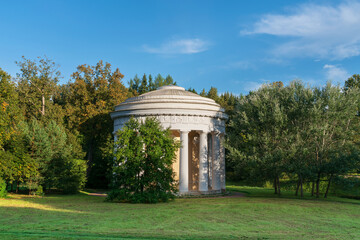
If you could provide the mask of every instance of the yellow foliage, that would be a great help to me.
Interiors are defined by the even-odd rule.
[[[4,112],[5,112],[7,108],[9,105],[7,102],[2,102],[1,107]]]

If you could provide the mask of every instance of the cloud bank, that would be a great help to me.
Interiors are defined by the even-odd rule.
[[[329,80],[337,82],[342,82],[348,79],[350,75],[346,70],[340,67],[333,65],[326,64],[326,65],[322,68],[326,70],[326,76],[327,80]]]
[[[336,6],[327,6],[311,4],[307,4],[299,6],[287,14],[270,14],[262,16],[253,26],[251,30],[245,30],[240,33],[246,35],[261,34],[265,34],[272,35],[284,38],[285,42],[277,46],[273,51],[276,55],[292,57],[305,56],[335,59],[339,60],[360,55],[360,2],[351,1],[340,4]]]
[[[209,46],[209,42],[196,38],[194,39],[174,39],[164,43],[161,45],[157,47],[151,47],[147,45],[143,45],[143,48],[145,52],[158,54],[193,54],[203,52],[207,50]]]

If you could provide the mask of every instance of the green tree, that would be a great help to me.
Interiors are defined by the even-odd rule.
[[[136,73],[135,77],[128,82],[129,86],[129,93],[135,96],[140,95],[147,92],[155,90],[162,86],[169,85],[175,85],[177,84],[169,74],[166,78],[163,78],[160,73],[155,77],[154,81],[153,78],[151,74],[150,74],[148,78],[147,77],[145,73],[142,78],[141,82]]]
[[[187,91],[192,92],[196,94],[197,94],[197,92],[193,87],[192,89],[191,87],[187,89]]]
[[[90,187],[105,188],[109,185],[108,175],[110,174],[112,160],[105,154],[103,150],[106,146],[108,139],[112,138],[113,122],[109,114],[114,108],[118,104],[124,101],[128,96],[128,91],[122,83],[123,76],[118,68],[113,72],[110,64],[99,61],[95,66],[83,65],[78,66],[77,71],[72,74],[72,82],[70,82],[62,88],[63,95],[59,100],[63,105],[66,112],[65,121],[67,129],[75,135],[70,138],[74,140],[80,139],[88,162],[88,184]]]
[[[130,91],[132,95],[137,95],[139,94],[140,82],[140,78],[139,80],[137,73],[133,79],[130,79],[129,84],[129,91]]]
[[[7,141],[8,143],[16,133],[16,126],[18,122],[22,120],[22,115],[19,106],[19,98],[17,93],[16,88],[13,82],[11,82],[11,76],[4,71],[0,67],[0,150],[5,150],[4,145]]]
[[[345,85],[344,88],[346,92],[348,89],[356,87],[356,88],[360,88],[360,76],[359,74],[355,74],[349,78],[345,81]]]
[[[153,78],[151,74],[149,74],[149,80],[148,85],[149,91],[156,90],[154,80],[153,82]]]
[[[22,122],[21,131],[24,137],[27,148],[30,153],[30,157],[36,161],[40,174],[41,175],[34,175],[30,178],[29,186],[34,186],[41,185],[47,188],[52,188],[54,187],[66,193],[71,193],[76,192],[84,186],[86,174],[85,161],[77,160],[74,155],[73,146],[68,141],[65,129],[54,121],[50,121],[46,126],[38,120],[34,119],[29,122]]]
[[[173,198],[176,191],[176,187],[172,165],[175,158],[175,152],[179,145],[171,135],[170,130],[163,130],[159,122],[154,119],[148,118],[142,123],[134,119],[130,119],[121,130],[116,133],[117,139],[115,143],[115,160],[113,170],[112,190],[109,194],[108,200],[136,202],[155,203],[159,201],[165,202]]]
[[[322,88],[313,88],[305,87],[301,82],[295,81],[285,87],[281,84],[268,84],[240,99],[235,109],[235,113],[228,127],[227,147],[230,153],[229,157],[235,169],[242,173],[246,171],[247,177],[264,181],[274,179],[275,192],[280,194],[280,178],[284,176],[297,179],[297,192],[300,186],[303,195],[302,187],[305,180],[314,181],[313,188],[316,187],[315,195],[319,198],[319,184],[321,180],[328,181],[328,186],[324,196],[327,196],[331,181],[335,177],[353,171],[359,163],[358,147],[353,140],[355,135],[359,130],[359,120],[356,116],[358,89],[350,89],[344,93],[340,88],[329,84]]]
[[[350,157],[356,150],[356,146],[353,140],[355,136],[359,131],[359,128],[357,112],[359,89],[348,89],[345,94],[339,86],[332,86],[329,82],[324,88],[314,88],[315,100],[313,110],[313,120],[311,126],[311,139],[310,143],[313,148],[313,170],[316,174],[316,196],[319,197],[319,184],[322,177],[326,177],[329,185],[334,176],[345,173],[354,167],[359,158]]]
[[[206,95],[206,97],[210,98],[217,102],[218,102],[218,97],[219,99],[218,92],[217,88],[213,87],[212,86]]]
[[[287,116],[285,111],[286,107],[286,101],[282,101],[285,97],[281,87],[276,85],[269,84],[252,93],[240,100],[234,118],[229,124],[228,141],[231,145],[227,148],[230,150],[230,157],[236,162],[238,157],[247,164],[256,166],[253,170],[252,177],[257,178],[263,181],[272,179],[274,181],[275,193],[281,193],[280,188],[280,179],[284,171],[284,160],[287,156],[286,150],[288,142]]]
[[[53,98],[57,91],[57,84],[60,78],[60,73],[58,70],[58,66],[51,60],[47,58],[42,58],[38,57],[38,60],[31,60],[24,57],[21,59],[23,60],[15,63],[20,67],[20,72],[17,77],[18,86],[17,89],[19,93],[20,101],[21,106],[25,112],[25,116],[29,119],[33,117],[42,121],[51,119],[55,120],[61,124],[63,115],[60,106],[54,105]]]
[[[142,78],[142,79],[139,89],[139,93],[140,95],[149,91],[150,88],[149,87],[146,74],[144,74]]]

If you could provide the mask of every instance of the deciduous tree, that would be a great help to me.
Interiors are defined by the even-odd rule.
[[[159,122],[153,119],[147,119],[142,123],[132,118],[123,128],[116,133],[117,139],[115,146],[115,160],[113,170],[113,175],[112,190],[109,194],[108,200],[154,203],[160,201],[167,201],[173,197],[176,190],[176,185],[172,165],[175,158],[175,152],[179,145],[171,135],[169,130],[163,130]]]

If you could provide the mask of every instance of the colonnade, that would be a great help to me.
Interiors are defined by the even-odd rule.
[[[209,133],[204,131],[197,131],[199,135],[199,184],[198,189],[200,193],[220,192],[225,189],[225,155],[224,148],[222,143],[223,133],[213,131]],[[189,136],[189,130],[180,130],[180,138],[181,144],[180,153],[179,176],[179,188],[180,194],[185,194],[190,192],[189,185]],[[212,138],[208,140],[208,134]]]

